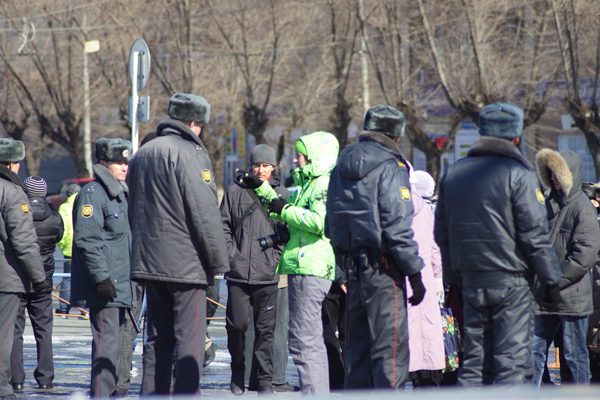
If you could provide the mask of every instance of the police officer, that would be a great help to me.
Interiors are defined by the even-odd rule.
[[[328,191],[327,214],[328,234],[337,256],[348,270],[347,325],[346,388],[401,388],[408,379],[408,332],[407,328],[405,276],[408,276],[414,295],[408,300],[414,305],[421,303],[425,293],[420,274],[423,262],[419,256],[411,227],[413,212],[407,166],[398,144],[400,137],[404,134],[405,116],[393,107],[381,105],[369,109],[365,117],[364,129],[357,144],[346,147],[332,173]]]
[[[23,183],[17,174],[20,167],[20,162],[25,156],[25,148],[23,142],[7,138],[1,138],[0,146],[0,239],[3,250],[0,255],[0,329],[3,333],[0,337],[0,399],[14,397],[13,388],[10,382],[11,378],[10,360],[11,356],[15,323],[21,297],[31,282],[35,292],[40,292],[47,288],[46,277],[41,258],[29,202],[25,192]]]
[[[52,311],[52,279],[55,268],[54,254],[58,241],[62,238],[64,231],[63,221],[59,214],[51,209],[46,199],[47,191],[47,182],[39,176],[30,176],[24,182],[28,195],[41,254],[46,275],[47,286],[40,294],[27,287],[27,292],[21,299],[15,329],[13,347],[11,358],[12,385],[14,390],[22,390],[25,379],[25,373],[23,357],[23,334],[25,327],[25,309],[27,309],[35,337],[37,348],[37,366],[34,372],[34,376],[41,390],[53,388],[54,370],[52,343],[53,318]]]
[[[189,94],[176,94],[171,97],[167,113],[171,118],[161,123],[157,129],[157,137],[140,148],[132,162],[130,173],[133,241],[132,254],[132,278],[146,283],[148,327],[149,335],[145,349],[145,359],[141,395],[169,394],[172,373],[172,358],[176,347],[176,380],[173,392],[193,394],[198,390],[203,363],[206,338],[206,287],[214,283],[214,275],[229,272],[229,259],[219,212],[217,194],[211,162],[206,147],[199,136],[210,117],[210,104],[202,97]]]
[[[469,151],[467,156],[452,165],[440,183],[435,226],[435,238],[441,249],[444,277],[447,284],[457,284],[462,290],[464,318],[465,345],[463,365],[459,372],[458,385],[476,387],[485,384],[520,384],[530,381],[533,375],[532,339],[534,326],[532,285],[536,274],[545,291],[545,303],[555,306],[558,299],[558,284],[561,276],[556,256],[550,241],[544,200],[534,168],[517,150],[523,126],[523,111],[515,106],[503,102],[485,106],[479,113],[479,132],[481,137]]]
[[[134,285],[130,280],[130,262],[131,232],[128,219],[128,190],[125,182],[132,146],[130,142],[122,139],[103,139],[96,141],[96,157],[99,161],[93,168],[96,179],[83,187],[75,200],[73,211],[74,238],[73,247],[71,301],[74,306],[90,308],[90,323],[93,337],[92,348],[91,397],[107,397],[115,393],[117,380],[117,359],[122,339],[126,313],[134,304]]]

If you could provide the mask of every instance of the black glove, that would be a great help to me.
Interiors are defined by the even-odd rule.
[[[238,178],[235,178],[239,181],[241,176],[241,179],[245,185],[247,187],[251,189],[256,189],[262,185],[263,181],[256,175],[250,172],[249,172],[242,170],[238,170]]]
[[[40,282],[36,282],[32,283],[33,289],[36,293],[42,292],[43,290],[47,289],[48,286],[46,280],[44,280]]]
[[[111,300],[117,296],[116,289],[113,283],[110,278],[108,278],[96,284],[96,292],[99,297],[104,299]]]
[[[415,274],[409,276],[409,280],[411,287],[413,291],[413,296],[407,300],[414,306],[418,305],[423,299],[426,291],[421,279],[421,275],[420,271]]]
[[[544,296],[541,302],[541,305],[547,308],[556,309],[558,305],[562,300],[560,293],[560,289],[558,285],[547,285],[545,288]]]
[[[277,214],[281,214],[281,213],[285,206],[289,204],[287,200],[279,199],[275,199],[270,201],[269,200],[268,206],[270,211]]]

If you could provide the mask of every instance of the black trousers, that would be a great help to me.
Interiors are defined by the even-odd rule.
[[[11,355],[14,337],[15,323],[19,307],[19,300],[22,295],[21,293],[0,293],[0,396],[3,397],[14,393],[11,383]]]
[[[388,271],[375,262],[371,265],[359,269],[357,279],[347,281],[348,292],[347,296],[348,312],[346,371],[345,388],[357,389],[380,388],[403,388],[409,377],[408,369],[409,357],[405,285],[397,286]]]
[[[32,293],[26,294],[21,297],[15,326],[11,360],[12,383],[22,383],[26,380],[23,358],[23,334],[25,327],[25,309],[27,309],[32,326],[36,342],[37,352],[37,367],[34,371],[34,377],[39,385],[47,385],[52,383],[54,379],[54,369],[52,345],[52,331],[53,327],[52,300],[51,292],[45,293]]]
[[[131,370],[132,366],[133,344],[138,333],[132,320],[131,315],[138,321],[142,310],[144,290],[144,285],[139,283],[136,287],[136,307],[130,311],[125,312],[125,324],[122,343],[118,358],[117,385],[115,394],[120,395],[126,394],[130,386]]]
[[[477,387],[490,384],[503,385],[527,384],[532,380],[534,372],[532,345],[534,325],[534,302],[531,288],[527,286],[514,286],[510,287],[462,288],[464,309],[464,328],[465,344],[463,365],[459,371],[458,386]]]
[[[341,389],[344,387],[346,348],[346,331],[347,327],[346,310],[346,294],[337,283],[333,283],[331,288],[323,303],[322,310],[323,332],[328,359],[329,369],[329,379],[330,389]]]
[[[171,384],[174,352],[176,347],[176,376],[174,388],[174,394],[193,394],[198,391],[204,359],[206,336],[206,285],[201,285],[154,281],[146,281],[148,339],[144,351],[144,368],[141,395],[162,394],[169,394]]]
[[[239,372],[243,374],[245,365],[244,351],[245,347],[245,333],[249,323],[249,317],[252,306],[253,312],[255,333],[254,350],[254,356],[258,364],[258,377],[259,385],[271,385],[273,376],[274,334],[276,319],[277,295],[278,286],[276,283],[271,285],[251,285],[227,281],[228,297],[226,315],[226,327],[228,339],[228,349],[232,358],[231,367],[233,372]]]
[[[124,329],[126,308],[108,307],[110,308],[98,307],[90,307],[90,322],[92,333],[92,355],[91,384],[90,397],[107,397],[113,394],[116,389],[118,356],[122,343]]]

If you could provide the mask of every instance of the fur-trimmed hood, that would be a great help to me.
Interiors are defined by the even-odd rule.
[[[574,152],[570,150],[559,152],[549,149],[542,149],[536,155],[536,164],[538,175],[542,184],[546,189],[550,189],[551,193],[557,192],[552,183],[551,176],[553,171],[556,176],[567,199],[579,191],[572,188],[581,188],[582,182],[582,162],[580,157]]]

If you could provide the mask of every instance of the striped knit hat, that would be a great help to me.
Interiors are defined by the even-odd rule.
[[[27,189],[29,197],[45,197],[47,194],[47,184],[45,180],[39,176],[30,176],[25,179],[24,183]]]

